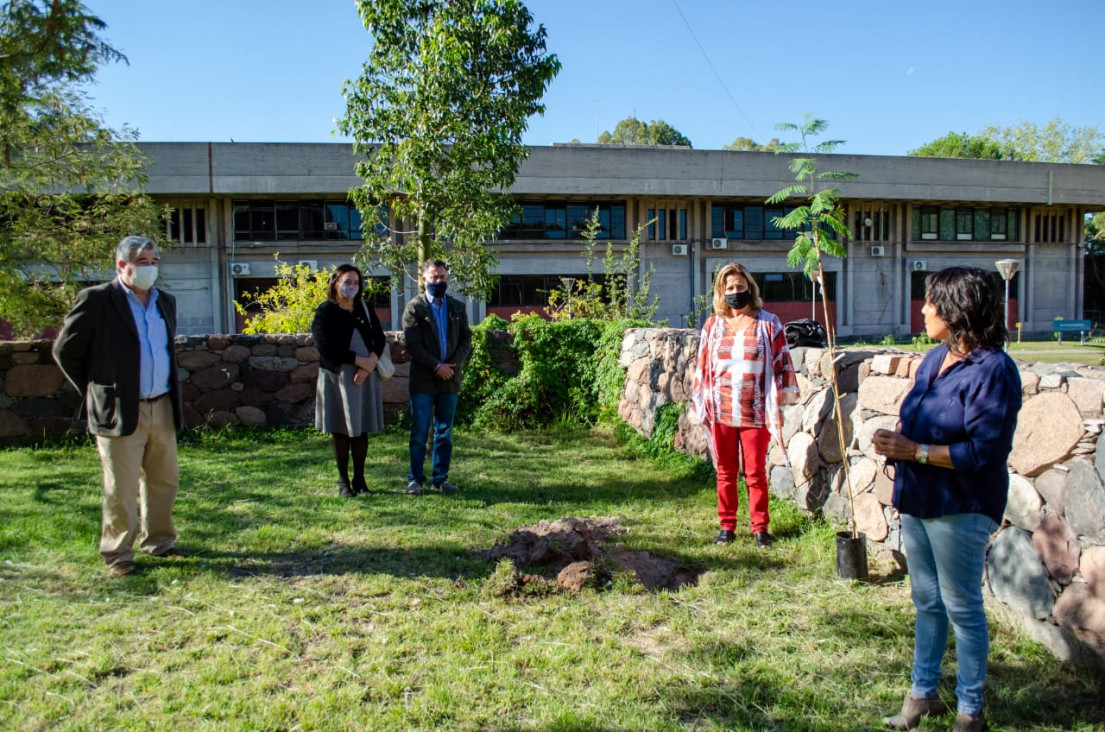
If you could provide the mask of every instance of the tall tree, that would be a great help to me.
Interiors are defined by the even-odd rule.
[[[773,138],[767,143],[762,145],[749,138],[741,136],[734,139],[733,142],[722,146],[722,150],[729,151],[750,151],[777,152],[781,144],[779,138]]]
[[[1059,116],[1042,126],[1027,121],[1015,126],[990,125],[984,128],[976,135],[952,132],[907,153],[912,156],[987,159],[1001,159],[1040,162],[1085,164],[1098,163],[1105,159],[1105,135],[1096,126],[1076,127],[1063,123]]]
[[[418,234],[401,245],[394,236],[378,239],[366,237],[367,256],[386,265],[393,274],[419,278],[409,265],[438,255],[447,259],[464,292],[483,295],[490,290],[493,257],[485,245],[509,219],[516,207],[507,193],[528,150],[521,142],[530,115],[543,112],[542,96],[562,65],[555,55],[546,53],[546,33],[520,0],[357,0],[358,12],[375,41],[360,78],[342,84],[348,107],[338,127],[354,139],[354,150],[365,157],[355,167],[364,184],[351,193],[366,220],[378,219],[384,203],[390,210],[389,223],[411,222]]]
[[[1007,153],[1003,151],[1001,144],[994,140],[983,136],[973,136],[966,133],[949,132],[945,137],[938,138],[908,152],[908,156],[921,157],[987,159],[999,160],[1012,157],[1011,151]]]
[[[615,127],[613,132],[605,131],[598,137],[597,142],[601,144],[660,145],[678,145],[692,147],[691,141],[684,135],[664,120],[653,120],[647,123],[640,120],[635,117],[629,117],[620,121]]]
[[[0,271],[0,315],[12,325],[15,335],[30,336],[60,322],[80,287],[111,272],[110,262],[114,246],[125,233],[154,234],[159,220],[155,205],[139,191],[144,180],[143,161],[133,143],[133,131],[111,131],[84,101],[81,85],[91,80],[100,65],[127,59],[99,37],[105,22],[90,14],[78,0],[5,0],[0,17]]]

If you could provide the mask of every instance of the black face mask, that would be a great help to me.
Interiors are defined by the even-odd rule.
[[[752,294],[750,290],[725,294],[725,300],[728,307],[738,310],[742,309],[749,305],[752,301]]]

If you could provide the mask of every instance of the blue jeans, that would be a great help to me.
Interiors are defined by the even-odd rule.
[[[981,714],[989,648],[989,632],[983,604],[982,578],[988,541],[997,524],[984,514],[966,513],[931,519],[921,519],[905,514],[901,515],[903,538],[911,584],[912,599],[916,609],[916,625],[911,695],[926,698],[936,696],[942,658],[946,649],[949,621],[955,636],[958,665],[956,692],[959,714]]]
[[[409,448],[410,458],[410,472],[407,480],[425,484],[426,480],[424,469],[427,442],[432,417],[433,425],[432,482],[433,486],[439,486],[447,479],[451,460],[452,448],[452,429],[458,398],[457,393],[411,393],[410,404],[412,420]]]

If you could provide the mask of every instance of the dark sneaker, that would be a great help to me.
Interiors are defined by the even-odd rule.
[[[722,529],[716,538],[714,543],[720,545],[731,544],[735,538],[735,532],[732,530],[728,530]]]
[[[775,537],[766,531],[755,532],[754,536],[756,543],[759,548],[768,548],[775,542]]]
[[[109,573],[112,578],[120,578],[136,573],[136,566],[134,562],[126,561],[122,561],[114,564],[109,567]]]
[[[449,481],[445,481],[435,486],[435,488],[439,489],[443,494],[449,494],[459,492],[459,487]]]
[[[409,495],[421,495],[423,491],[423,487],[422,484],[416,481],[410,481],[405,492]]]

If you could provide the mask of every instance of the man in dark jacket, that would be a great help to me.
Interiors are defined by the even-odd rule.
[[[425,294],[408,301],[402,316],[405,346],[410,356],[410,402],[412,421],[410,436],[410,466],[407,494],[420,495],[426,482],[424,465],[431,418],[433,423],[432,485],[444,493],[455,493],[459,488],[448,480],[452,449],[452,429],[462,378],[461,370],[471,351],[471,332],[464,303],[446,295],[448,277],[446,264],[440,260],[426,260],[422,272]]]
[[[177,536],[171,515],[178,488],[176,429],[182,427],[182,405],[175,352],[176,306],[174,297],[155,288],[159,258],[155,242],[144,237],[128,236],[118,245],[115,255],[117,277],[113,281],[81,291],[52,349],[57,363],[85,400],[81,411],[91,434],[95,435],[104,470],[104,489],[100,551],[115,578],[135,572],[133,543],[138,536],[142,551],[161,557],[185,556],[175,545]]]

